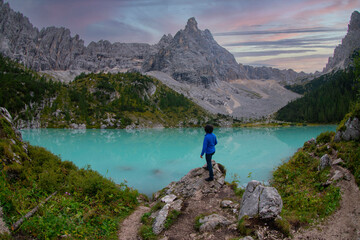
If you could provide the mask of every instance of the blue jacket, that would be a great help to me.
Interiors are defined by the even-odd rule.
[[[204,138],[203,147],[201,154],[202,157],[205,154],[203,153],[210,154],[211,154],[215,152],[215,146],[217,143],[217,139],[215,134],[211,133],[207,133]]]

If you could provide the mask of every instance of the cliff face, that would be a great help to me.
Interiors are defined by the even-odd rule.
[[[0,52],[7,56],[17,60],[30,68],[37,71],[52,70],[81,70],[96,71],[116,68],[118,70],[127,70],[133,68],[141,69],[142,59],[153,51],[154,47],[148,44],[134,43],[116,43],[112,44],[107,41],[91,42],[88,47],[84,47],[84,41],[77,35],[72,37],[69,29],[53,27],[44,28],[40,31],[31,24],[28,19],[21,14],[13,11],[8,4],[0,0]]]
[[[161,71],[167,73],[180,82],[185,82],[198,85],[210,85],[220,80],[227,81],[241,78],[245,80],[246,76],[240,70],[238,65],[233,55],[217,44],[209,30],[199,30],[195,18],[190,18],[184,30],[178,31],[174,37],[168,36],[163,37],[159,44],[160,48],[156,54],[147,58],[143,66],[145,71]]]
[[[360,50],[360,14],[358,11],[354,11],[351,16],[350,22],[348,26],[348,31],[346,35],[342,40],[342,43],[335,48],[333,56],[334,57],[330,57],[326,66],[323,70],[323,74],[332,71],[332,70],[343,69],[347,67],[351,64],[352,60],[352,56],[355,50]]]

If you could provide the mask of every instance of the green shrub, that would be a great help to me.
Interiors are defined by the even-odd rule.
[[[320,144],[330,143],[332,140],[335,134],[334,132],[330,131],[325,131],[327,132],[320,133],[316,139],[316,142]]]
[[[152,226],[144,225],[142,226],[141,226],[139,230],[139,234],[143,240],[156,240],[157,238],[157,237],[154,233],[152,229]]]
[[[291,227],[289,223],[286,219],[282,218],[283,219],[279,218],[276,218],[278,219],[275,219],[274,223],[276,228],[283,234],[284,234],[285,237],[290,237],[291,235],[291,231],[290,233]]]
[[[249,217],[246,215],[245,214],[238,222],[237,227],[238,231],[241,236],[249,236],[254,233],[254,230],[250,228],[249,229],[249,224],[250,225],[248,221],[249,221]]]
[[[171,224],[172,226],[173,224],[181,213],[182,212],[180,212],[176,210],[171,210],[166,219],[164,224],[164,228],[166,229],[170,228]]]

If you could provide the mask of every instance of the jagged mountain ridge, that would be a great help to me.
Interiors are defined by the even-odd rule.
[[[160,70],[170,74],[177,80],[193,83],[212,83],[217,80],[252,79],[260,79],[263,73],[255,74],[254,70],[250,76],[237,64],[232,54],[217,44],[209,30],[200,31],[194,18],[190,19],[187,26],[173,37],[169,34],[162,37],[158,44],[152,45],[144,43],[111,43],[105,40],[92,42],[86,47],[79,35],[71,36],[70,30],[65,28],[49,27],[39,30],[31,24],[28,18],[10,8],[9,4],[0,0],[0,52],[9,57],[16,60],[30,68],[37,71],[55,71],[66,70],[89,71],[106,71],[115,72],[135,69],[141,72],[152,70]],[[282,75],[281,79],[292,82],[299,78],[295,75]],[[278,74],[271,74],[268,79],[278,79]],[[173,52],[172,58],[166,58],[165,52]]]
[[[333,70],[344,69],[349,66],[352,62],[352,56],[355,50],[360,50],[360,14],[358,11],[354,11],[351,16],[350,22],[348,25],[348,30],[346,36],[342,39],[342,43],[335,48],[333,56],[329,58],[328,62],[323,70],[323,73],[327,73],[333,71]]]
[[[170,42],[166,46],[160,49],[158,53],[148,58],[143,65],[144,71],[161,71],[167,73],[177,80],[197,85],[209,85],[221,80],[225,81],[237,79],[247,79],[246,75],[242,73],[233,55],[217,43],[208,29],[203,31],[198,28],[195,18],[190,18],[184,30],[178,31],[173,39],[166,39]]]

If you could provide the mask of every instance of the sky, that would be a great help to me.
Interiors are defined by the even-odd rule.
[[[73,37],[77,33],[87,46],[91,41],[108,40],[112,42],[137,42],[153,44],[157,43],[164,34],[175,35],[177,31],[184,28],[189,18],[195,17],[200,30],[209,29],[218,43],[234,55],[238,63],[255,66],[264,66],[308,72],[322,71],[335,48],[346,34],[352,11],[360,11],[360,0],[4,0],[9,3],[11,8],[24,14],[35,27],[41,28],[52,26],[69,28]]]

